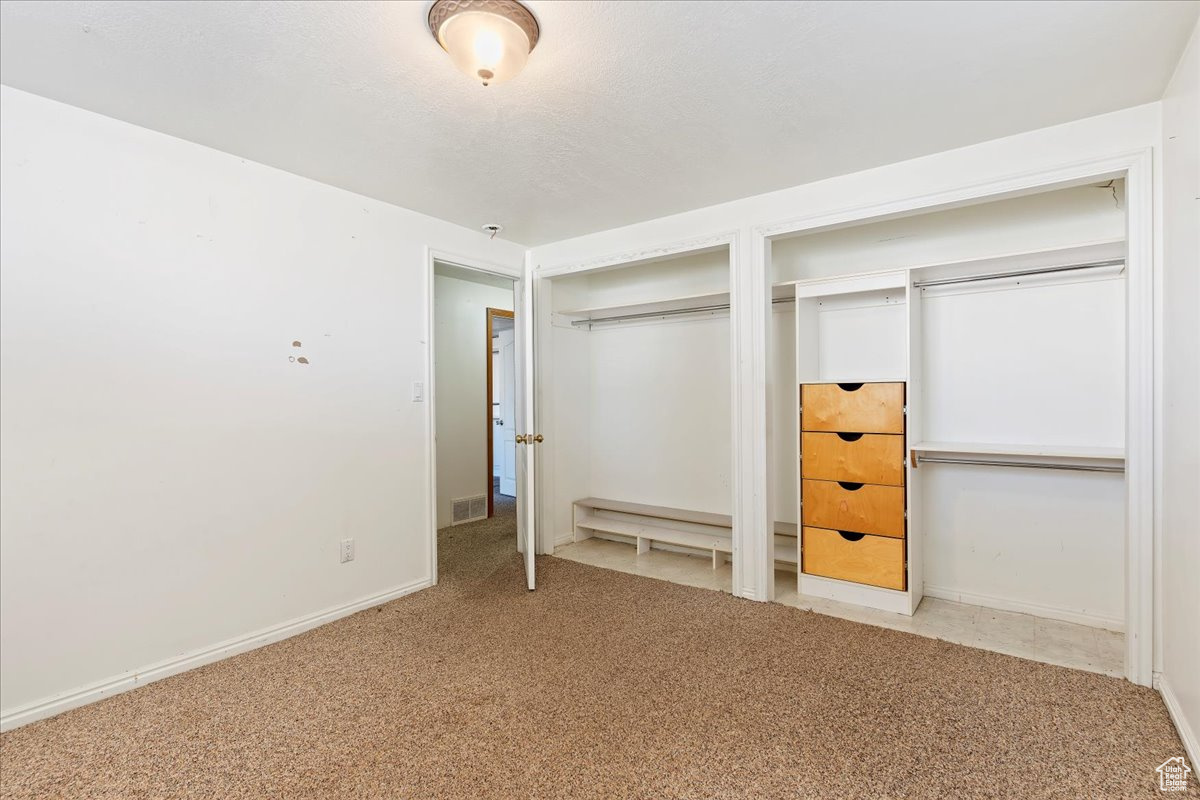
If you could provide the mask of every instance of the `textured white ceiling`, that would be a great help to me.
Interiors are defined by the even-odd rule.
[[[493,220],[506,226],[502,237],[533,245],[823,178],[1159,99],[1200,7],[1196,2],[815,3],[811,2],[527,2],[542,25],[542,39],[523,73],[509,83],[484,89],[457,71],[424,28],[429,2],[6,2],[0,4],[0,80],[13,86],[475,228]]]

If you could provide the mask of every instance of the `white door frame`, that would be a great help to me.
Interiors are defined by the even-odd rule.
[[[1130,682],[1152,686],[1154,662],[1155,586],[1155,479],[1158,455],[1155,445],[1156,396],[1156,336],[1158,269],[1154,247],[1153,151],[1147,147],[1110,156],[1069,163],[939,192],[805,216],[754,228],[749,247],[750,315],[754,329],[747,334],[764,345],[752,348],[750,369],[735,374],[751,385],[749,430],[765,432],[769,409],[766,376],[769,342],[768,327],[771,292],[769,249],[772,238],[837,226],[878,221],[891,217],[928,212],[1122,177],[1126,180],[1127,217],[1126,316],[1126,648],[1125,673]],[[772,488],[768,469],[771,445],[764,434],[742,442],[754,470],[750,478],[765,491],[749,495],[756,532],[764,530],[758,520],[771,520]],[[773,586],[773,538],[757,533],[741,549],[751,555],[745,568],[754,586],[768,588],[753,599],[768,599]]]
[[[435,262],[440,262],[476,272],[488,274],[514,280],[514,285],[524,277],[523,270],[471,257],[427,247],[424,250],[425,263],[424,276],[424,289],[426,298],[424,391],[426,448],[426,470],[429,486],[425,512],[429,546],[429,567],[430,585],[438,584],[437,555],[437,479],[436,428],[435,341]]]

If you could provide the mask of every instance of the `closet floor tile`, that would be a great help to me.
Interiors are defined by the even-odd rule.
[[[579,542],[560,546],[555,551],[555,556],[594,566],[697,587],[728,592],[732,591],[732,567],[728,564],[713,570],[711,558],[655,549],[640,556],[633,545],[594,537]]]
[[[1057,620],[1035,618],[1035,643],[1038,647],[1055,650],[1064,649],[1073,649],[1093,655],[1098,655],[1098,647],[1096,637],[1096,629],[1089,627]]]
[[[786,570],[775,571],[775,602],[812,612],[942,640],[1031,660],[1120,677],[1124,674],[1125,635],[1082,625],[926,597],[912,617],[801,594],[797,590],[797,574]],[[732,586],[732,567],[728,562],[714,571],[710,558],[657,549],[638,556],[634,545],[594,537],[555,549],[555,556],[599,567],[730,593]]]
[[[922,615],[918,613],[915,617],[914,633],[955,643],[974,646],[979,639],[978,630],[973,622],[968,616],[960,614],[952,614],[944,616],[936,612],[932,612]]]
[[[977,606],[973,606],[936,598],[926,597],[922,601],[915,616],[925,616],[938,621],[954,621],[969,625],[975,623],[982,609]]]
[[[1026,614],[981,608],[975,622],[977,638],[984,642],[991,641],[1001,645],[1029,649],[1035,645],[1035,618]]]
[[[1102,665],[1116,665],[1119,669],[1124,663],[1126,640],[1124,634],[1097,628],[1096,633],[1098,656]]]

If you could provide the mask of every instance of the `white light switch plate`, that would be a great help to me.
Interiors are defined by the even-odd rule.
[[[424,398],[424,387],[423,382],[414,382],[412,389],[412,402],[423,402]]]

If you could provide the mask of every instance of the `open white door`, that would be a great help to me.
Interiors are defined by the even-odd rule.
[[[528,274],[515,284],[514,320],[516,355],[516,461],[518,550],[523,553],[528,589],[535,590],[535,485],[534,476],[536,447],[542,436],[534,434],[533,347],[533,322],[532,281]]]

